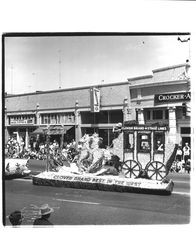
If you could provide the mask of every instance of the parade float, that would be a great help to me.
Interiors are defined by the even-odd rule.
[[[5,164],[4,175],[5,179],[11,179],[24,177],[29,175],[31,172],[28,168],[28,159],[23,159],[15,158],[17,159],[10,158],[6,158],[5,160]]]
[[[95,132],[92,136],[85,134],[81,139],[79,143],[80,151],[73,161],[65,166],[61,164],[54,166],[49,155],[48,156],[46,171],[32,177],[33,185],[44,185],[60,187],[101,190],[110,191],[129,192],[161,194],[171,195],[174,185],[173,181],[167,178],[172,161],[172,158],[175,152],[175,145],[166,143],[165,140],[165,135],[167,131],[167,127],[159,124],[143,125],[139,125],[135,122],[124,122],[123,128],[120,122],[114,129],[115,138],[111,147],[106,148],[100,148],[102,140]],[[47,135],[50,136],[50,129],[48,129]]]

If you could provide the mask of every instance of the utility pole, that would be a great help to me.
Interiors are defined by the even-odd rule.
[[[13,94],[13,71],[14,67],[13,69],[13,64],[11,64],[11,94]]]
[[[61,89],[61,50],[58,50],[59,56],[58,65],[59,63],[59,89]]]
[[[33,82],[32,80],[33,84],[35,90],[36,88],[36,73],[34,71],[32,74],[33,78]]]
[[[31,90],[31,85],[28,85],[29,93]]]

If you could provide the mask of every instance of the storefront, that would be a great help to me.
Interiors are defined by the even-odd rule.
[[[27,114],[10,114],[12,115],[7,114],[7,136],[10,137],[14,137],[18,142],[20,145],[23,141],[24,143],[25,148],[28,148],[30,138],[33,132],[36,128],[36,118],[35,114],[25,113]]]
[[[98,85],[94,87],[86,87],[42,92],[25,94],[8,96],[5,99],[6,109],[5,116],[6,124],[5,124],[8,135],[13,135],[12,128],[14,128],[15,132],[20,131],[21,136],[24,136],[24,132],[19,122],[15,122],[15,124],[10,124],[10,120],[14,113],[24,118],[24,114],[28,112],[28,114],[34,117],[32,129],[32,137],[37,137],[35,130],[45,128],[51,125],[61,125],[65,127],[70,127],[64,135],[63,140],[68,143],[73,139],[77,141],[86,133],[91,134],[95,132],[99,134],[99,136],[103,138],[103,143],[105,147],[111,145],[113,139],[113,135],[112,131],[115,124],[121,122],[122,124],[126,113],[124,110],[124,100],[129,101],[129,86],[128,82],[122,82],[120,83],[115,83],[102,85]],[[53,134],[50,139],[55,140],[60,143],[61,139],[61,135],[57,134]],[[39,140],[44,140],[44,137],[40,131]],[[18,141],[20,135],[17,135]],[[29,122],[27,125],[30,127]]]
[[[19,141],[22,136],[28,146],[28,139],[33,131],[40,127],[46,127],[50,125],[56,125],[71,126],[71,129],[67,130],[64,136],[64,141],[68,141],[75,139],[77,143],[81,137],[86,133],[90,134],[97,132],[102,139],[105,146],[111,145],[113,138],[112,130],[116,123],[132,120],[136,120],[140,124],[159,123],[168,127],[165,143],[174,142],[182,145],[186,142],[190,142],[191,135],[190,116],[190,102],[191,98],[190,91],[190,80],[188,76],[188,70],[190,65],[186,63],[169,67],[153,70],[151,75],[130,78],[125,82],[105,84],[93,86],[47,91],[16,95],[9,95],[5,97],[5,103],[6,107],[5,116],[5,126],[6,128],[5,135],[15,135]],[[51,139],[60,140],[60,135],[54,134]]]
[[[100,113],[85,112],[81,112],[81,125],[82,137],[85,133],[88,134],[93,134],[94,132],[98,133],[101,138],[103,138],[103,142],[104,146],[110,146],[112,143],[113,138],[114,140],[114,135],[112,131],[115,124],[119,122],[123,123],[123,114],[122,110],[105,110],[103,111],[98,112]]]
[[[144,76],[136,78],[132,78],[128,79],[130,83],[131,105],[132,109],[135,110],[135,119],[141,124],[146,124],[157,123],[168,126],[168,133],[166,133],[166,139],[165,143],[175,143],[184,146],[185,142],[191,143],[191,135],[190,112],[190,103],[191,99],[190,84],[190,80],[187,73],[190,66],[186,64],[183,64],[175,66],[159,69],[153,71],[153,75],[148,76]]]

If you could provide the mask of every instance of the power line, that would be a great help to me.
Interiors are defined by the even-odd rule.
[[[190,37],[189,37],[186,39],[182,39],[179,37],[176,39],[182,43],[184,43],[189,42],[188,45],[189,43],[189,56],[188,54],[189,58],[189,62],[191,58],[190,50]]]
[[[179,37],[178,36],[178,41],[185,42],[187,42],[191,39],[189,38],[183,40]]]

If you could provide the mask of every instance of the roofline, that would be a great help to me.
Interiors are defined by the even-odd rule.
[[[123,82],[111,83],[105,84],[89,85],[87,86],[77,87],[62,89],[51,90],[45,91],[40,91],[28,93],[20,94],[11,94],[11,95],[9,94],[4,97],[6,98],[10,98],[18,96],[35,95],[39,94],[43,94],[59,92],[69,91],[73,90],[73,91],[85,89],[89,89],[94,87],[98,88],[110,86],[115,86],[129,84],[128,80]]]
[[[182,64],[181,64],[170,66],[164,67],[152,70],[153,74],[154,73],[161,71],[164,71],[170,69],[177,68],[185,66],[189,66],[190,68],[190,64],[186,63]]]
[[[164,67],[152,70],[152,72],[153,74],[157,72],[164,71],[170,69],[181,67],[186,66],[190,67],[190,64],[188,63],[183,63],[185,64],[181,64],[170,66]],[[134,80],[139,80],[144,79],[153,78],[153,75],[142,75],[144,76],[140,76],[126,79],[129,81]]]
[[[178,80],[166,81],[154,82],[150,83],[138,84],[130,84],[129,87],[131,89],[143,88],[154,87],[161,85],[161,86],[165,85],[169,85],[173,83],[174,84],[186,84],[187,82],[188,81],[184,79],[182,80]]]
[[[132,80],[138,80],[146,78],[151,78],[154,76],[152,75],[142,75],[144,76],[140,76],[126,79],[129,81]]]

